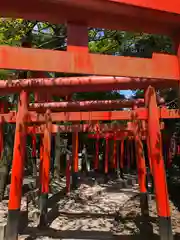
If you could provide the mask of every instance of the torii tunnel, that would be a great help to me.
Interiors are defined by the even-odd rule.
[[[57,103],[51,102],[44,104],[42,103],[28,104],[27,97],[27,93],[23,90],[20,94],[20,99],[18,112],[12,111],[0,114],[2,122],[16,123],[16,130],[14,146],[14,153],[9,203],[8,226],[7,234],[11,234],[12,225],[12,212],[20,208],[21,191],[19,189],[17,196],[17,184],[21,190],[22,184],[23,160],[22,149],[24,148],[19,149],[19,145],[23,138],[25,143],[26,134],[43,134],[42,157],[42,168],[44,169],[41,175],[41,202],[42,206],[41,215],[41,224],[45,224],[47,212],[46,203],[48,198],[49,186],[49,178],[50,138],[51,134],[61,131],[74,131],[73,137],[74,141],[74,164],[73,170],[78,172],[77,161],[77,133],[79,130],[88,131],[94,131],[100,134],[104,131],[107,132],[115,131],[117,135],[111,134],[111,137],[122,142],[122,138],[129,136],[133,138],[135,141],[138,172],[138,179],[140,187],[141,196],[141,210],[143,215],[148,215],[148,205],[147,190],[145,186],[145,180],[146,172],[144,158],[142,152],[142,139],[146,139],[148,143],[150,156],[149,156],[152,174],[154,178],[156,195],[157,197],[157,204],[164,204],[162,209],[158,209],[158,214],[170,217],[167,191],[163,188],[165,181],[165,175],[162,158],[161,168],[159,170],[159,165],[154,163],[153,160],[160,153],[155,144],[156,135],[152,135],[152,133],[156,127],[160,137],[160,131],[163,127],[163,124],[159,125],[159,119],[179,118],[179,110],[170,110],[163,106],[158,108],[156,101],[156,95],[153,88],[149,86],[145,100],[127,101],[117,101],[118,107],[128,106],[128,107],[140,104],[140,107],[130,111],[127,110],[117,111],[72,112],[59,112],[59,111],[73,108],[73,105],[78,106],[86,106],[87,110],[92,108],[92,102],[87,102],[83,105],[82,102],[69,102],[69,107],[67,102]],[[86,123],[78,127],[78,125],[73,127],[53,125],[52,122],[58,122],[60,121],[72,121],[76,122],[83,121],[90,121],[94,124],[89,127]],[[110,125],[99,125],[95,122],[102,120],[128,120],[129,121],[127,128],[123,127],[118,124],[114,127]],[[70,182],[70,166],[67,164],[67,169],[66,176],[68,191],[70,190],[69,186]],[[106,101],[104,102],[99,102],[95,108],[100,108],[108,102],[110,107],[114,103]],[[98,168],[98,160],[97,155],[98,151],[98,147],[96,144],[96,155],[95,168]],[[151,126],[152,116],[151,110],[153,113],[153,120],[156,115],[156,121]],[[106,161],[105,172],[108,172],[107,163],[107,156]],[[138,121],[142,122],[140,130]],[[116,147],[115,145],[113,157],[114,155],[115,157]],[[119,166],[123,167],[122,159]],[[160,194],[157,189],[162,189]],[[31,107],[34,111],[28,111]],[[113,108],[117,108],[116,103]],[[34,128],[32,125],[37,124]],[[161,104],[162,100],[158,102]],[[19,168],[16,167],[18,163]]]

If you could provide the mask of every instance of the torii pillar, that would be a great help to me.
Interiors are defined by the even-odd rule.
[[[27,108],[28,104],[28,94],[24,91],[23,90],[20,94],[19,100],[17,117],[16,122],[15,138],[14,143],[14,148],[12,166],[11,182],[10,189],[8,208],[8,216],[7,223],[6,236],[6,240],[17,240],[18,238],[18,232],[20,213],[21,202],[22,192],[22,187],[24,171],[24,162],[25,160],[26,146],[27,128],[25,122],[27,118],[28,110]]]
[[[162,152],[162,144],[160,128],[159,117],[159,110],[157,104],[156,97],[156,93],[154,88],[150,86],[147,90],[145,96],[145,101],[148,108],[148,134],[150,151],[151,157],[150,156],[152,166],[152,170],[153,174],[155,191],[156,198],[157,210],[159,221],[160,240],[172,240],[173,238],[172,232],[171,219],[169,201],[167,185],[166,180],[166,176],[164,162]]]

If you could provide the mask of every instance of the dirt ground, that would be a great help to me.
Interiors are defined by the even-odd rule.
[[[52,190],[55,194],[50,196],[48,212],[48,227],[45,229],[38,229],[39,212],[32,202],[28,206],[29,211],[28,216],[29,221],[28,226],[18,238],[22,240],[44,240],[53,239],[57,240],[62,239],[114,239],[116,238],[125,240],[132,239],[139,239],[143,236],[146,236],[146,239],[158,239],[158,224],[156,214],[156,205],[152,195],[149,201],[150,217],[148,222],[143,219],[140,214],[138,188],[137,184],[122,189],[120,182],[116,181],[111,181],[106,184],[103,183],[94,185],[90,184],[81,184],[78,190],[74,191],[67,197],[64,193],[65,182],[62,181],[61,186],[55,180],[52,184]],[[175,239],[180,239],[180,213],[171,200],[172,224],[173,232],[176,237]],[[7,205],[8,201],[4,200],[0,205],[0,221],[5,222],[7,215]],[[26,198],[23,198],[22,203],[22,210],[26,210]]]

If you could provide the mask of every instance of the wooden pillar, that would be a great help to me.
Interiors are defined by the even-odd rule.
[[[116,173],[118,180],[120,177],[120,140],[118,140],[120,139],[116,140]]]
[[[39,226],[42,227],[46,226],[47,222],[47,205],[49,189],[50,171],[51,153],[51,127],[50,112],[47,110],[46,114],[47,118],[44,128],[43,145],[43,159],[41,169],[41,183],[40,202],[40,219]]]
[[[72,186],[73,188],[77,188],[78,180],[79,163],[78,159],[79,160],[78,156],[79,144],[79,140],[78,131],[76,131],[72,133],[72,149],[73,161],[73,165],[72,182]],[[69,174],[68,171],[69,168],[67,168],[67,174]],[[67,188],[68,189],[69,189],[68,185]]]
[[[51,159],[50,164],[51,162],[50,167],[51,176],[54,177],[55,173],[55,150],[54,152],[55,148],[55,134],[52,134],[51,137],[51,154],[50,152]]]
[[[79,51],[77,52],[88,53],[88,28],[86,25],[82,25],[74,22],[68,22],[67,27],[67,51],[74,52]]]
[[[104,172],[105,170],[105,175],[109,174],[108,173],[108,166],[109,152],[109,140],[107,136],[105,140],[106,141],[105,154],[105,168]]]
[[[135,120],[134,125],[134,137],[135,141],[136,159],[138,175],[138,180],[140,192],[140,204],[141,212],[142,216],[149,216],[148,197],[148,195],[146,185],[146,169],[144,153],[143,145],[141,137],[141,128],[142,127],[138,126],[142,124],[137,121],[139,120]]]
[[[96,171],[98,171],[99,165],[99,151],[100,137],[99,124],[97,121],[96,126],[96,138],[95,142],[96,140],[95,145],[95,154],[94,169]]]
[[[131,151],[131,145],[132,141],[131,138],[129,138],[128,143],[129,159],[129,170],[131,170],[132,164],[132,156],[133,158]]]
[[[39,189],[41,193],[41,186],[42,178],[41,180],[42,176],[42,173],[43,159],[44,146],[43,143],[43,135],[40,135],[40,144],[39,155],[40,159],[39,166]]]
[[[124,179],[123,171],[124,165],[124,139],[122,139],[120,143],[120,174],[122,179]]]
[[[88,53],[88,28],[86,25],[82,25],[78,23],[74,22],[68,22],[67,25],[67,51],[70,52],[78,52],[83,54],[84,53]],[[75,155],[77,155],[75,159],[73,157],[73,160],[77,161],[73,164],[76,164],[76,168],[74,165],[73,181],[73,185],[76,185],[77,183],[78,164],[78,153]],[[69,158],[68,155],[67,158]],[[68,169],[65,170],[68,171]]]
[[[156,97],[156,93],[153,87],[150,86],[147,90],[145,95],[145,99],[146,105],[148,108],[148,133],[150,149],[152,168],[154,180],[154,184],[156,197],[157,210],[159,221],[160,239],[163,240],[171,240],[173,239],[172,232],[171,221],[169,201],[167,185],[166,180],[166,176],[163,157],[162,154],[162,144],[160,128],[159,117],[159,111],[157,105]]]
[[[11,181],[9,198],[8,209],[7,229],[6,232],[6,240],[17,240],[18,236],[18,229],[19,223],[20,211],[22,192],[22,186],[24,170],[24,165],[26,150],[26,142],[27,130],[25,122],[27,117],[28,110],[27,109],[28,100],[28,96],[26,92],[22,91],[19,98],[18,109],[16,121],[16,128],[15,133],[14,148],[13,157],[12,168]]]
[[[66,153],[66,194],[69,194],[70,192],[70,182],[71,172],[70,174],[71,168],[70,170],[71,166],[70,155],[69,153]]]
[[[126,150],[127,154],[127,168],[129,171],[131,164],[130,160],[131,156],[130,153],[131,155],[130,148],[130,141],[131,140],[127,139],[126,147],[127,151]]]
[[[113,167],[116,172],[117,164],[117,148],[116,135],[114,135],[113,149]]]
[[[36,134],[35,125],[34,127],[32,137],[32,153],[33,167],[33,176],[37,176],[37,168],[36,153]]]
[[[152,166],[151,153],[150,146],[149,137],[147,137],[147,141],[146,139],[147,143],[148,157],[149,164],[151,175],[152,173]]]

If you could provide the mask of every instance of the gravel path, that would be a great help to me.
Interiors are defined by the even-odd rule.
[[[52,187],[57,193],[55,197],[50,197],[49,213],[48,217],[49,225],[45,230],[41,230],[37,229],[39,213],[36,207],[31,202],[28,207],[30,212],[28,214],[29,222],[28,226],[19,238],[22,240],[45,240],[52,239],[56,240],[63,239],[113,239],[120,235],[122,240],[131,239],[140,239],[140,232],[145,231],[148,239],[156,239],[156,234],[158,234],[158,228],[156,214],[156,207],[155,202],[152,198],[149,202],[150,208],[150,224],[145,226],[140,215],[139,203],[138,186],[136,185],[130,188],[119,188],[119,183],[114,181],[106,185],[100,184],[92,186],[85,184],[81,184],[78,190],[71,193],[68,197],[64,195],[58,198],[58,192],[64,187],[64,183],[60,186],[55,181],[52,185]],[[180,236],[180,216],[179,212],[171,202],[172,219],[173,233]],[[3,201],[0,205],[0,222],[5,221],[7,216],[7,201]],[[26,210],[26,199],[23,197],[22,204],[22,210]],[[150,231],[152,233],[147,233],[146,231]]]

